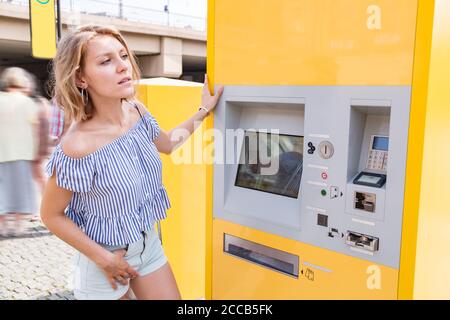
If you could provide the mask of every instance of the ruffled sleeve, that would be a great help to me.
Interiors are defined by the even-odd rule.
[[[56,184],[60,187],[75,192],[87,192],[91,189],[95,170],[95,165],[91,155],[77,159],[66,156],[63,152],[60,145],[58,145],[50,158],[45,170],[48,177],[50,177],[56,172]]]
[[[156,139],[159,136],[160,132],[160,128],[158,123],[154,117],[149,113],[151,112],[147,112],[146,116],[145,116],[148,127],[150,137],[152,141]]]

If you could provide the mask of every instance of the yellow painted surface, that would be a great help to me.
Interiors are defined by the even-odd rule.
[[[414,283],[416,256],[416,251],[420,194],[423,152],[426,110],[428,92],[430,60],[434,10],[434,0],[421,0],[419,3],[419,9],[417,31],[415,46],[415,56],[413,76],[411,108],[406,171],[405,191],[403,221],[402,226],[402,238],[400,264],[399,284],[398,295],[399,299],[412,299],[414,291]]]
[[[216,218],[213,223],[214,232],[213,239],[213,280],[212,284],[213,299],[396,299],[398,270],[323,249],[221,220]],[[300,256],[300,270],[304,270],[304,275],[300,275],[298,279],[280,273],[223,253],[223,233],[225,233]],[[308,268],[314,272],[314,280],[308,280],[305,273]],[[311,264],[332,271],[328,272],[310,266]]]
[[[56,55],[56,31],[55,8],[55,0],[30,0],[31,33],[32,53],[34,58],[51,59]]]
[[[206,164],[206,187],[205,191],[206,201],[206,212],[205,235],[205,264],[206,268],[205,273],[205,298],[211,301],[212,297],[212,250],[213,242],[212,238],[213,230],[213,220],[212,216],[213,200],[213,168],[212,164]],[[205,121],[206,128],[214,128],[213,116],[209,116]],[[213,141],[212,139],[207,142],[206,146],[213,146]],[[209,149],[213,151],[213,148]]]
[[[214,21],[215,25],[213,39],[214,43],[208,53],[214,52],[213,72],[217,83],[231,85],[242,85],[246,84],[259,85],[411,85],[415,30],[417,11],[417,0],[301,0],[282,1],[276,0],[216,0],[210,8],[215,14]],[[208,72],[213,71],[209,64]]]
[[[211,300],[212,298],[212,252],[213,216],[213,166],[209,165],[207,168],[207,188],[206,193],[207,199],[206,210],[207,214],[206,223],[206,241],[205,254],[206,264],[205,285],[206,299]],[[214,68],[214,45],[215,13],[214,15],[215,9],[214,0],[208,0],[207,7],[208,5],[207,28],[207,70],[210,86],[210,92],[213,93],[215,75]],[[214,128],[213,116],[209,116],[206,120],[206,124],[207,128]]]
[[[161,154],[163,165],[163,182],[168,192],[172,207],[168,211],[168,218],[162,222],[163,247],[174,272],[183,299],[198,299],[205,298],[205,258],[206,210],[207,194],[206,171],[206,165],[199,161],[195,163],[194,143],[200,144],[200,152],[202,148],[202,136],[206,127],[205,122],[184,145],[170,156]],[[197,112],[201,101],[201,86],[188,83],[184,86],[173,86],[149,84],[139,86],[139,94],[141,101],[145,102],[149,110],[157,120],[161,128],[167,131],[176,127]],[[186,160],[189,162],[183,163],[183,155],[187,155]]]
[[[425,142],[420,203],[419,228],[417,247],[416,283],[414,294],[415,299],[450,299],[450,256],[448,244],[450,243],[450,212],[449,191],[450,172],[449,168],[450,158],[449,140],[450,136],[450,32],[450,21],[448,16],[450,12],[450,0],[436,0],[435,18],[434,27],[432,49],[425,133]]]

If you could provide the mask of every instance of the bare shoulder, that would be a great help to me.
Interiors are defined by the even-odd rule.
[[[146,111],[145,105],[136,100],[136,103],[132,103],[127,109],[129,113],[129,122],[128,127],[119,133],[117,127],[109,125],[108,126],[100,125],[92,119],[87,121],[73,123],[65,134],[61,144],[64,154],[71,158],[82,158],[97,151],[97,150],[108,145],[117,138],[124,134],[134,126],[139,119]],[[136,110],[136,106],[140,111]]]
[[[89,130],[85,130],[80,124],[73,124],[68,130],[64,136],[61,142],[61,146],[64,154],[71,158],[81,158],[86,156],[95,151],[96,146],[93,142],[95,141],[94,137],[93,132]]]

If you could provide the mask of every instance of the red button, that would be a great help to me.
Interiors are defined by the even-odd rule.
[[[328,178],[328,174],[325,172],[323,172],[321,176],[322,176],[322,179],[326,180]]]

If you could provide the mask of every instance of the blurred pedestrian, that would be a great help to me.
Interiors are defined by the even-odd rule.
[[[36,79],[33,75],[28,73],[30,80],[30,87],[28,95],[36,104],[38,111],[37,115],[38,123],[38,131],[37,135],[38,141],[36,159],[34,160],[33,171],[33,176],[39,188],[40,195],[42,195],[45,185],[46,180],[44,172],[44,166],[48,160],[50,153],[50,141],[49,122],[51,107],[47,99],[41,95],[38,88]],[[31,217],[31,221],[36,221],[40,220],[39,213]]]
[[[62,137],[67,130],[70,126],[70,122],[64,111],[64,109],[58,105],[55,99],[52,99],[50,109],[49,125],[50,143],[53,147],[60,143]]]
[[[37,214],[36,195],[33,178],[33,168],[37,153],[38,109],[33,100],[29,97],[32,81],[26,71],[20,68],[13,67],[5,69],[0,77],[6,92],[0,92],[0,231],[5,235],[17,235],[23,232],[23,217],[27,214]],[[15,222],[15,228],[9,228],[7,221],[12,217]]]

